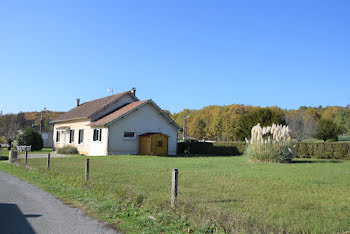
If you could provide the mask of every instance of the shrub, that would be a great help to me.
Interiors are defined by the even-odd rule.
[[[321,139],[325,141],[327,140],[334,141],[338,141],[337,136],[343,132],[343,131],[342,127],[330,120],[326,119],[321,119],[318,124],[318,128],[316,136],[319,139]]]
[[[249,144],[246,150],[246,154],[249,155],[249,156],[252,161],[265,162],[282,163],[286,163],[291,162],[294,157],[295,153],[289,143],[284,143],[274,144],[270,143],[272,144]]]
[[[338,142],[334,143],[324,142],[320,143],[310,142],[294,142],[289,145],[291,150],[295,152],[297,157],[302,158],[319,158],[342,159],[346,159],[350,160],[350,142]],[[188,142],[178,142],[178,153],[184,154],[184,145],[186,145],[187,152],[191,152],[191,154],[199,154],[222,155],[240,155],[244,153],[246,149],[250,144],[243,142],[218,142],[214,143],[200,142],[196,142],[191,144]],[[211,147],[206,147],[209,145]]]
[[[249,144],[246,151],[252,161],[283,163],[291,162],[295,154],[290,142],[290,134],[288,126],[278,125],[273,124],[272,126],[264,127],[262,128],[259,123],[251,129],[251,141],[246,140]]]
[[[79,154],[79,153],[76,147],[72,146],[68,146],[70,145],[62,147],[61,148],[57,148],[57,153],[62,154]]]
[[[31,149],[34,150],[41,150],[43,147],[43,140],[40,134],[35,132],[32,127],[28,127],[24,130],[23,134],[20,135],[17,140],[17,145],[23,145],[30,146],[31,144]]]
[[[328,143],[330,142],[319,143],[315,143],[299,142],[294,144],[294,148],[297,156],[301,158],[315,158],[326,159],[324,158],[331,159],[350,159],[350,143],[344,142]]]

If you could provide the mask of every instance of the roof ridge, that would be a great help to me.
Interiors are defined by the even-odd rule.
[[[98,109],[98,110],[91,114],[90,115],[89,117],[91,117],[97,113],[101,111],[109,105],[114,102],[115,102],[125,95],[129,93],[131,94],[131,92],[129,91],[125,91],[127,92],[124,92],[113,95],[107,96],[109,97],[117,95],[119,95],[114,98],[116,99],[112,99],[108,104],[101,106],[102,107]],[[100,99],[95,99],[97,100],[92,100],[95,101]]]
[[[126,91],[120,93],[93,100],[86,102],[82,103],[81,105],[77,106],[70,110],[57,117],[56,119],[52,121],[53,123],[78,119],[84,119],[91,118],[95,115],[107,108],[111,105],[118,102],[121,98],[126,96],[127,95],[134,97],[133,100],[139,100],[130,92],[132,91]]]
[[[115,94],[100,98],[85,102],[79,105],[80,106],[84,104],[89,103],[100,100],[109,98],[113,96],[121,95],[125,95],[127,93],[131,91],[126,91],[124,92],[123,92]]]
[[[149,100],[141,100],[133,102],[132,102],[109,114],[95,121],[93,121],[89,124],[90,126],[97,125],[103,125],[112,121],[122,116],[127,114],[132,111],[136,108],[150,101],[152,99],[147,99]],[[119,112],[121,113],[116,113]],[[108,122],[105,122],[106,121]]]

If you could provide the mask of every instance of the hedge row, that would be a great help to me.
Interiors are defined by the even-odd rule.
[[[184,142],[179,142],[178,145],[178,153],[183,154],[197,154],[218,155],[228,155],[237,156],[243,154],[245,150],[246,145],[247,144],[238,142],[239,143],[217,143],[201,142],[191,141],[188,141]]]
[[[350,159],[350,143],[339,142],[333,143],[326,142],[322,143],[316,143],[296,142],[293,143],[294,149],[298,157],[303,158],[309,158],[332,159]],[[204,142],[189,141],[185,142],[178,142],[178,153],[183,154],[196,154],[219,155],[230,155],[234,156],[243,154],[246,148],[246,143],[242,142],[226,143],[212,143]]]
[[[343,143],[339,142],[333,143],[326,142],[322,143],[311,143],[299,142],[294,144],[294,148],[298,157],[303,158],[310,158],[331,159],[349,159],[350,161],[350,143]]]

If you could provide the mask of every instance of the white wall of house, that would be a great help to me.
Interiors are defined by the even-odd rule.
[[[90,148],[88,155],[91,156],[104,156],[108,154],[107,148],[108,138],[108,128],[102,127],[95,127],[90,129],[92,130]],[[93,129],[101,129],[102,131],[102,137],[101,141],[93,141]]]
[[[170,122],[163,114],[159,113],[159,111],[153,104],[149,103],[136,110],[122,118],[110,124],[109,129],[108,154],[138,154],[138,148],[139,140],[138,135],[149,132],[160,132],[165,134],[169,136],[168,151],[168,155],[175,155],[177,148],[177,134],[178,130],[175,125]],[[129,132],[135,132],[135,139],[124,139],[124,131]]]
[[[102,128],[102,141],[93,141],[93,127],[89,126],[90,120],[88,119],[79,120],[67,121],[54,124],[54,132],[53,137],[55,149],[69,145],[76,146],[80,154],[99,156],[107,154],[108,130],[107,128]],[[78,143],[79,132],[80,128],[84,130],[84,138],[81,144]],[[74,130],[74,141],[71,143],[69,142],[70,134],[69,130]],[[56,141],[57,131],[61,134],[59,143]],[[64,126],[69,126],[69,129],[63,130],[57,129]]]

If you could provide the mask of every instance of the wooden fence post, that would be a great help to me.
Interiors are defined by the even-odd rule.
[[[85,174],[85,181],[88,181],[89,179],[89,158],[86,159]]]
[[[28,151],[26,149],[25,154],[25,165],[27,165],[28,161]]]
[[[176,168],[175,167],[172,171],[172,180],[171,197],[171,205],[173,208],[176,204],[176,200],[178,191],[178,169]]]
[[[47,164],[47,168],[50,169],[50,153],[48,153]]]

